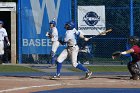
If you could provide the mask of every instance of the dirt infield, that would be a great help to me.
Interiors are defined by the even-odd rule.
[[[0,79],[1,84],[0,85],[0,93],[31,93],[39,91],[50,90],[62,88],[140,88],[140,80],[134,81],[135,80],[130,80],[128,76],[93,76],[91,79],[87,80],[78,80],[81,78],[77,76],[62,76],[61,79],[57,80],[49,80],[49,78],[48,76],[32,77],[15,77],[9,76],[11,77],[1,76]]]

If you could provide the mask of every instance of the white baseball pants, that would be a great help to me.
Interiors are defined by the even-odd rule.
[[[79,48],[76,44],[76,46],[65,48],[67,49],[64,49],[57,59],[58,62],[61,63],[68,57],[70,57],[70,59],[72,63],[73,66],[76,67],[77,67],[78,63],[77,62],[77,58],[79,50]]]

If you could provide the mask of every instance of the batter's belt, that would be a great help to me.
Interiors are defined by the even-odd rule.
[[[74,47],[78,45],[76,44],[72,46],[67,46],[70,47]]]

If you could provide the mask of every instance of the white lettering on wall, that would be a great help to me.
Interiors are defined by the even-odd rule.
[[[51,46],[52,43],[51,43],[50,39],[23,39],[22,42],[23,40],[22,45],[25,46],[37,46],[35,47],[43,46],[41,47],[47,46]]]
[[[44,14],[44,9],[46,5],[48,17],[49,21],[51,21],[55,16],[55,20],[57,23],[57,20],[59,12],[60,4],[61,0],[57,0],[57,4],[55,7],[55,3],[54,0],[43,0],[42,4],[42,8],[40,5],[40,4],[39,0],[30,0],[31,5],[32,9],[33,17],[35,23],[35,27],[38,35],[39,34],[41,33],[42,22]]]

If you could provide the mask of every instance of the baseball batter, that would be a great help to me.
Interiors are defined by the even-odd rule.
[[[129,41],[129,42],[132,46],[130,49],[120,53],[123,55],[130,54],[132,58],[132,59],[128,64],[127,66],[130,73],[131,73],[132,77],[130,77],[130,79],[137,80],[139,80],[140,78],[140,41],[139,37],[135,36],[131,36],[128,41]]]
[[[5,28],[3,28],[4,22],[0,20],[0,58],[1,60],[4,54],[4,37],[6,39],[8,47],[9,45],[10,47],[10,44],[7,33]]]
[[[50,20],[50,32],[47,32],[46,35],[47,36],[51,39],[52,45],[51,54],[50,52],[51,58],[51,64],[50,68],[55,68],[56,54],[56,52],[59,46],[58,37],[58,31],[56,27],[56,23],[53,19],[51,22]]]
[[[62,62],[68,57],[70,57],[72,64],[74,67],[83,71],[86,73],[85,79],[89,79],[92,74],[92,72],[90,71],[81,64],[77,62],[77,57],[79,50],[79,48],[77,44],[76,38],[80,36],[82,38],[86,41],[90,40],[88,39],[90,38],[85,38],[80,32],[75,29],[75,26],[73,22],[71,20],[69,23],[68,21],[65,25],[66,32],[65,34],[64,43],[68,44],[67,45],[67,48],[64,49],[57,59],[57,68],[56,75],[51,78],[52,79],[58,78],[60,77],[60,73],[62,66]]]

